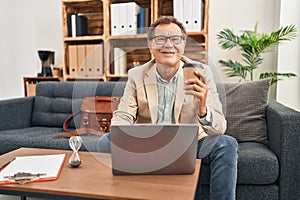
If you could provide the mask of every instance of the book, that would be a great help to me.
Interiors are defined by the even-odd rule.
[[[88,35],[88,28],[87,19],[85,16],[72,13],[68,14],[68,36],[71,37],[83,36]]]
[[[148,8],[144,8],[144,13],[145,17],[144,18],[145,22],[144,23],[145,26],[144,33],[147,33],[148,31],[148,29],[151,23],[151,14],[150,10],[151,12],[150,8],[146,7]]]
[[[8,179],[7,177],[17,175],[15,174],[21,173],[40,174],[41,176],[36,179],[35,178],[32,182],[44,181],[55,180],[58,178],[62,169],[66,156],[65,154],[54,154],[52,155],[44,155],[26,156],[22,156],[16,157],[6,166],[1,170],[0,175],[0,184],[5,184],[18,183]]]
[[[144,33],[145,33],[145,8],[140,8],[140,11],[138,15],[138,29],[137,33],[141,34]]]
[[[117,75],[122,75],[127,74],[127,59],[126,50],[125,52],[122,48],[116,47],[114,49],[114,74]]]

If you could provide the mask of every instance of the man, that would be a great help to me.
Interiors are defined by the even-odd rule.
[[[154,58],[154,59],[143,65],[128,71],[128,81],[125,88],[124,94],[118,108],[114,113],[112,120],[112,124],[150,123],[179,124],[198,124],[199,128],[197,157],[202,159],[202,163],[209,163],[211,168],[210,195],[210,199],[235,199],[235,192],[237,173],[237,152],[238,146],[236,140],[232,137],[223,135],[226,129],[226,121],[222,112],[222,108],[210,68],[204,64],[203,73],[195,72],[196,78],[184,80],[182,66],[186,63],[197,63],[183,56],[186,40],[186,32],[182,24],[172,17],[164,17],[160,18],[149,27],[148,36],[148,47]],[[99,152],[110,152],[109,133],[100,138],[98,145]]]

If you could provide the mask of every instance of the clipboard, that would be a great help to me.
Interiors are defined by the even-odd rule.
[[[58,179],[62,169],[64,163],[66,158],[66,154],[54,154],[50,155],[44,155],[26,156],[22,156],[16,157],[7,164],[0,172],[0,184],[13,184],[18,183],[23,184],[29,182],[49,181]],[[23,182],[19,182],[14,179],[15,177],[27,176],[28,180]]]

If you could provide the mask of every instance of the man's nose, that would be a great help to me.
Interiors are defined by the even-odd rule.
[[[172,48],[173,44],[174,43],[172,43],[170,38],[167,38],[165,45],[166,46],[171,46]]]

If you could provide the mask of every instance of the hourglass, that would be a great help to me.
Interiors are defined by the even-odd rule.
[[[79,136],[72,136],[69,140],[69,144],[70,148],[74,151],[73,152],[69,160],[69,164],[73,167],[75,168],[80,166],[81,165],[81,161],[78,151],[80,148],[82,144],[82,138]]]

